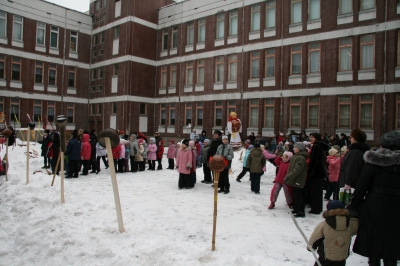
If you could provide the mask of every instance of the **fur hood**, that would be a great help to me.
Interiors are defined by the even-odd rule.
[[[384,148],[381,148],[375,151],[368,151],[364,153],[364,158],[365,162],[375,165],[382,166],[386,167],[384,166],[400,165],[400,150],[394,151]]]
[[[326,223],[333,229],[341,231],[346,230],[349,225],[350,218],[349,217],[349,211],[346,209],[331,209],[333,210],[328,210],[323,213],[323,218],[325,218]]]
[[[350,145],[350,150],[356,150],[356,149],[361,151],[364,152],[365,152],[371,149],[370,148],[366,143],[362,143],[356,142]]]

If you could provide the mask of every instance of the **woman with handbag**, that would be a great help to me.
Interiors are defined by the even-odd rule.
[[[382,258],[385,266],[397,265],[397,260],[400,260],[400,229],[399,225],[400,219],[400,212],[396,210],[396,206],[400,206],[400,132],[392,131],[383,135],[381,139],[381,148],[375,151],[372,150],[365,152],[364,157],[365,163],[358,180],[357,186],[349,207],[350,210],[357,210],[360,221],[359,229],[353,250],[356,253],[369,258],[369,265],[379,265]]]

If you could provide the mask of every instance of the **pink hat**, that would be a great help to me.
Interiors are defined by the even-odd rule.
[[[288,157],[289,161],[290,161],[293,156],[292,152],[287,151],[282,154],[285,155]]]
[[[189,141],[189,146],[193,147],[194,145],[194,141]]]

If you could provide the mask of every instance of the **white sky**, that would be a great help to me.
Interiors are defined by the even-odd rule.
[[[57,4],[77,11],[84,12],[88,11],[89,10],[90,0],[45,0],[45,1]]]

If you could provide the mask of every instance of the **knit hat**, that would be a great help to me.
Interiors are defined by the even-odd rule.
[[[340,150],[340,146],[337,145],[333,145],[332,148],[337,150],[338,152],[339,153],[341,149]]]
[[[294,148],[298,148],[300,151],[305,150],[305,146],[303,142],[297,142],[294,144]]]
[[[188,147],[189,145],[189,140],[188,139],[184,139],[183,141],[182,139],[182,144],[183,144]]]
[[[285,141],[285,145],[288,145],[289,144],[288,140],[286,143]]]
[[[218,134],[220,137],[222,134],[223,133],[219,130],[216,130],[215,129],[214,134]]]
[[[386,132],[381,138],[381,141],[382,147],[392,150],[399,150],[400,148],[400,133],[396,131]]]
[[[331,149],[330,149],[328,153],[329,153],[330,156],[333,156],[339,152],[334,148],[333,148]]]
[[[195,144],[194,141],[189,141],[189,146],[194,147]]]
[[[346,146],[344,146],[341,148],[341,152],[347,153],[347,149],[348,150]]]
[[[152,142],[155,142],[157,140],[154,138],[150,138],[151,143]]]
[[[224,135],[223,137],[222,135],[222,140],[227,139],[228,139],[228,136]]]
[[[341,201],[337,200],[332,200],[328,202],[327,206],[327,210],[338,209],[344,209],[345,207],[345,206]]]
[[[250,143],[252,142],[248,139],[244,142]]]
[[[288,157],[289,161],[290,161],[293,156],[292,152],[287,151],[282,154],[285,155]]]
[[[205,139],[204,142],[204,143],[208,143],[209,145],[210,141],[209,139]]]
[[[174,139],[170,139],[169,142],[173,144],[175,143]]]
[[[260,144],[259,143],[255,143],[254,146],[254,148],[260,148]]]
[[[135,139],[138,137],[134,134],[131,134],[131,136],[134,140]]]
[[[250,150],[254,148],[254,145],[249,145],[247,149]]]
[[[360,129],[356,128],[358,129],[354,129],[351,133],[350,136],[356,140],[357,142],[364,143],[366,141],[367,137],[365,133],[365,132]]]
[[[260,148],[263,149],[265,149],[265,146],[261,144],[260,143]]]
[[[139,144],[142,144],[144,140],[143,138],[139,138],[138,140]]]

